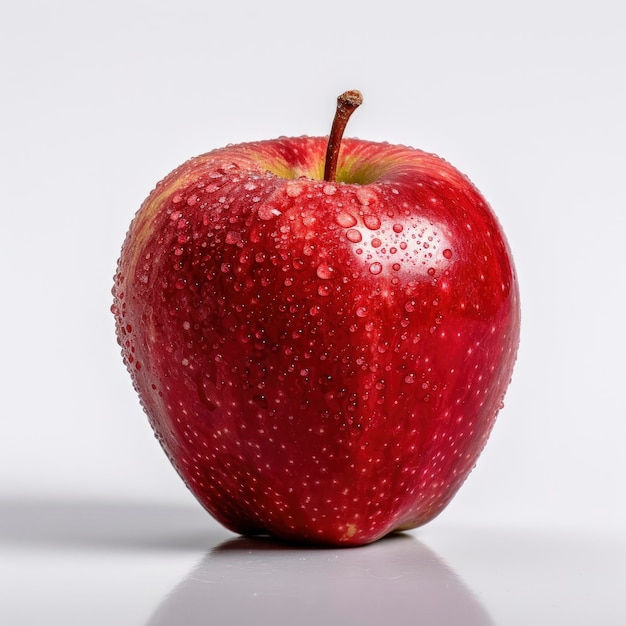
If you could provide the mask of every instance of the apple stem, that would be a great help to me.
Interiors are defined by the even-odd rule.
[[[343,93],[337,99],[337,108],[333,121],[328,141],[326,155],[324,174],[324,181],[331,182],[335,182],[340,147],[342,138],[348,121],[353,112],[361,105],[363,101],[362,94],[357,90],[351,90]]]

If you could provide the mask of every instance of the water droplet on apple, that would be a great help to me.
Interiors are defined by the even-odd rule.
[[[364,223],[367,228],[371,230],[378,230],[381,225],[380,219],[376,216],[371,214],[366,214],[363,218]]]
[[[357,243],[361,241],[362,240],[362,236],[359,230],[355,229],[349,229],[346,233],[346,238],[353,243]]]
[[[368,205],[376,201],[377,197],[376,193],[372,190],[365,187],[360,187],[356,192],[357,199],[360,203],[364,205]]]
[[[364,307],[360,307],[356,309],[356,314],[357,316],[362,318],[366,316],[367,314],[367,309]]]
[[[393,225],[393,231],[396,233],[401,233],[403,230],[403,225],[398,223],[397,223]]]
[[[382,245],[382,241],[378,238],[374,238],[373,240],[372,238],[371,244],[373,248],[378,248]]]
[[[317,219],[315,213],[312,211],[303,211],[300,215],[303,225],[308,227],[315,225]]]
[[[405,377],[404,382],[408,384],[413,384],[415,381],[415,374],[411,373]]]
[[[286,194],[291,198],[296,198],[301,194],[304,189],[303,183],[299,182],[290,182],[286,188]]]
[[[409,312],[413,312],[415,309],[415,301],[411,300],[409,301],[407,301],[404,306],[405,311]]]
[[[325,297],[325,296],[329,296],[332,290],[329,284],[321,284],[320,286],[319,284],[317,291],[319,295]]]
[[[329,279],[333,276],[335,271],[333,267],[325,263],[320,263],[317,268],[316,273],[319,278],[324,280]]]
[[[261,205],[258,210],[258,215],[260,219],[266,221],[281,215],[281,212],[277,208],[267,205]]]
[[[336,218],[337,222],[341,227],[345,228],[349,228],[355,225],[357,221],[355,217],[349,213],[343,211],[338,214]]]
[[[376,275],[381,273],[382,269],[383,269],[381,263],[377,262],[373,262],[369,267],[369,272],[375,275]]]
[[[241,236],[239,232],[230,230],[226,235],[225,240],[226,244],[238,244],[241,240]]]
[[[445,259],[451,259],[452,255],[452,251],[450,249],[446,248],[447,249],[444,249],[442,253]]]
[[[323,193],[327,195],[333,195],[335,194],[337,190],[336,186],[331,184],[328,184],[323,187]]]

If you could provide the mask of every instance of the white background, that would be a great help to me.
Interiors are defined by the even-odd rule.
[[[410,145],[440,154],[470,176],[494,208],[509,238],[520,278],[523,314],[521,347],[513,381],[492,437],[474,473],[448,509],[433,524],[552,532],[621,533],[626,523],[624,480],[626,473],[624,276],[626,101],[626,43],[622,4],[616,1],[438,2],[318,0],[308,4],[280,0],[219,2],[114,0],[99,3],[24,1],[0,8],[0,51],[1,363],[0,507],[24,513],[29,502],[45,518],[47,506],[81,507],[102,502],[136,520],[125,506],[163,506],[202,515],[154,440],[120,359],[110,312],[112,278],[122,241],[133,214],[157,181],[188,157],[230,143],[288,135],[327,134],[338,93],[360,88],[366,101],[351,120],[348,135]],[[6,534],[14,544],[38,535]]]

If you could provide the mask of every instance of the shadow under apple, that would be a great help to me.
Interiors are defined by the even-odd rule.
[[[336,549],[289,546],[267,538],[238,538],[224,542],[211,551],[164,600],[148,621],[147,626],[226,624],[295,624],[299,626],[327,624],[356,624],[360,626],[388,624],[424,624],[440,626],[492,626],[493,622],[487,612],[455,572],[432,551],[410,534],[396,534],[364,547]]]
[[[9,545],[83,550],[186,551],[203,551],[232,535],[211,520],[203,509],[196,507],[150,503],[79,499],[43,498],[27,500],[23,499],[0,498],[0,542]]]

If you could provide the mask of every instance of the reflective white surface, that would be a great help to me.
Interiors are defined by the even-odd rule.
[[[388,623],[463,626],[555,625],[626,624],[626,605],[622,599],[626,580],[626,539],[624,535],[556,529],[448,525],[436,520],[426,527],[361,548],[335,549],[292,547],[266,539],[239,538],[220,528],[198,508],[106,502],[0,500],[0,581],[3,591],[0,603],[0,623],[15,626],[30,626],[35,624],[161,626],[207,624],[343,624],[378,625]]]

